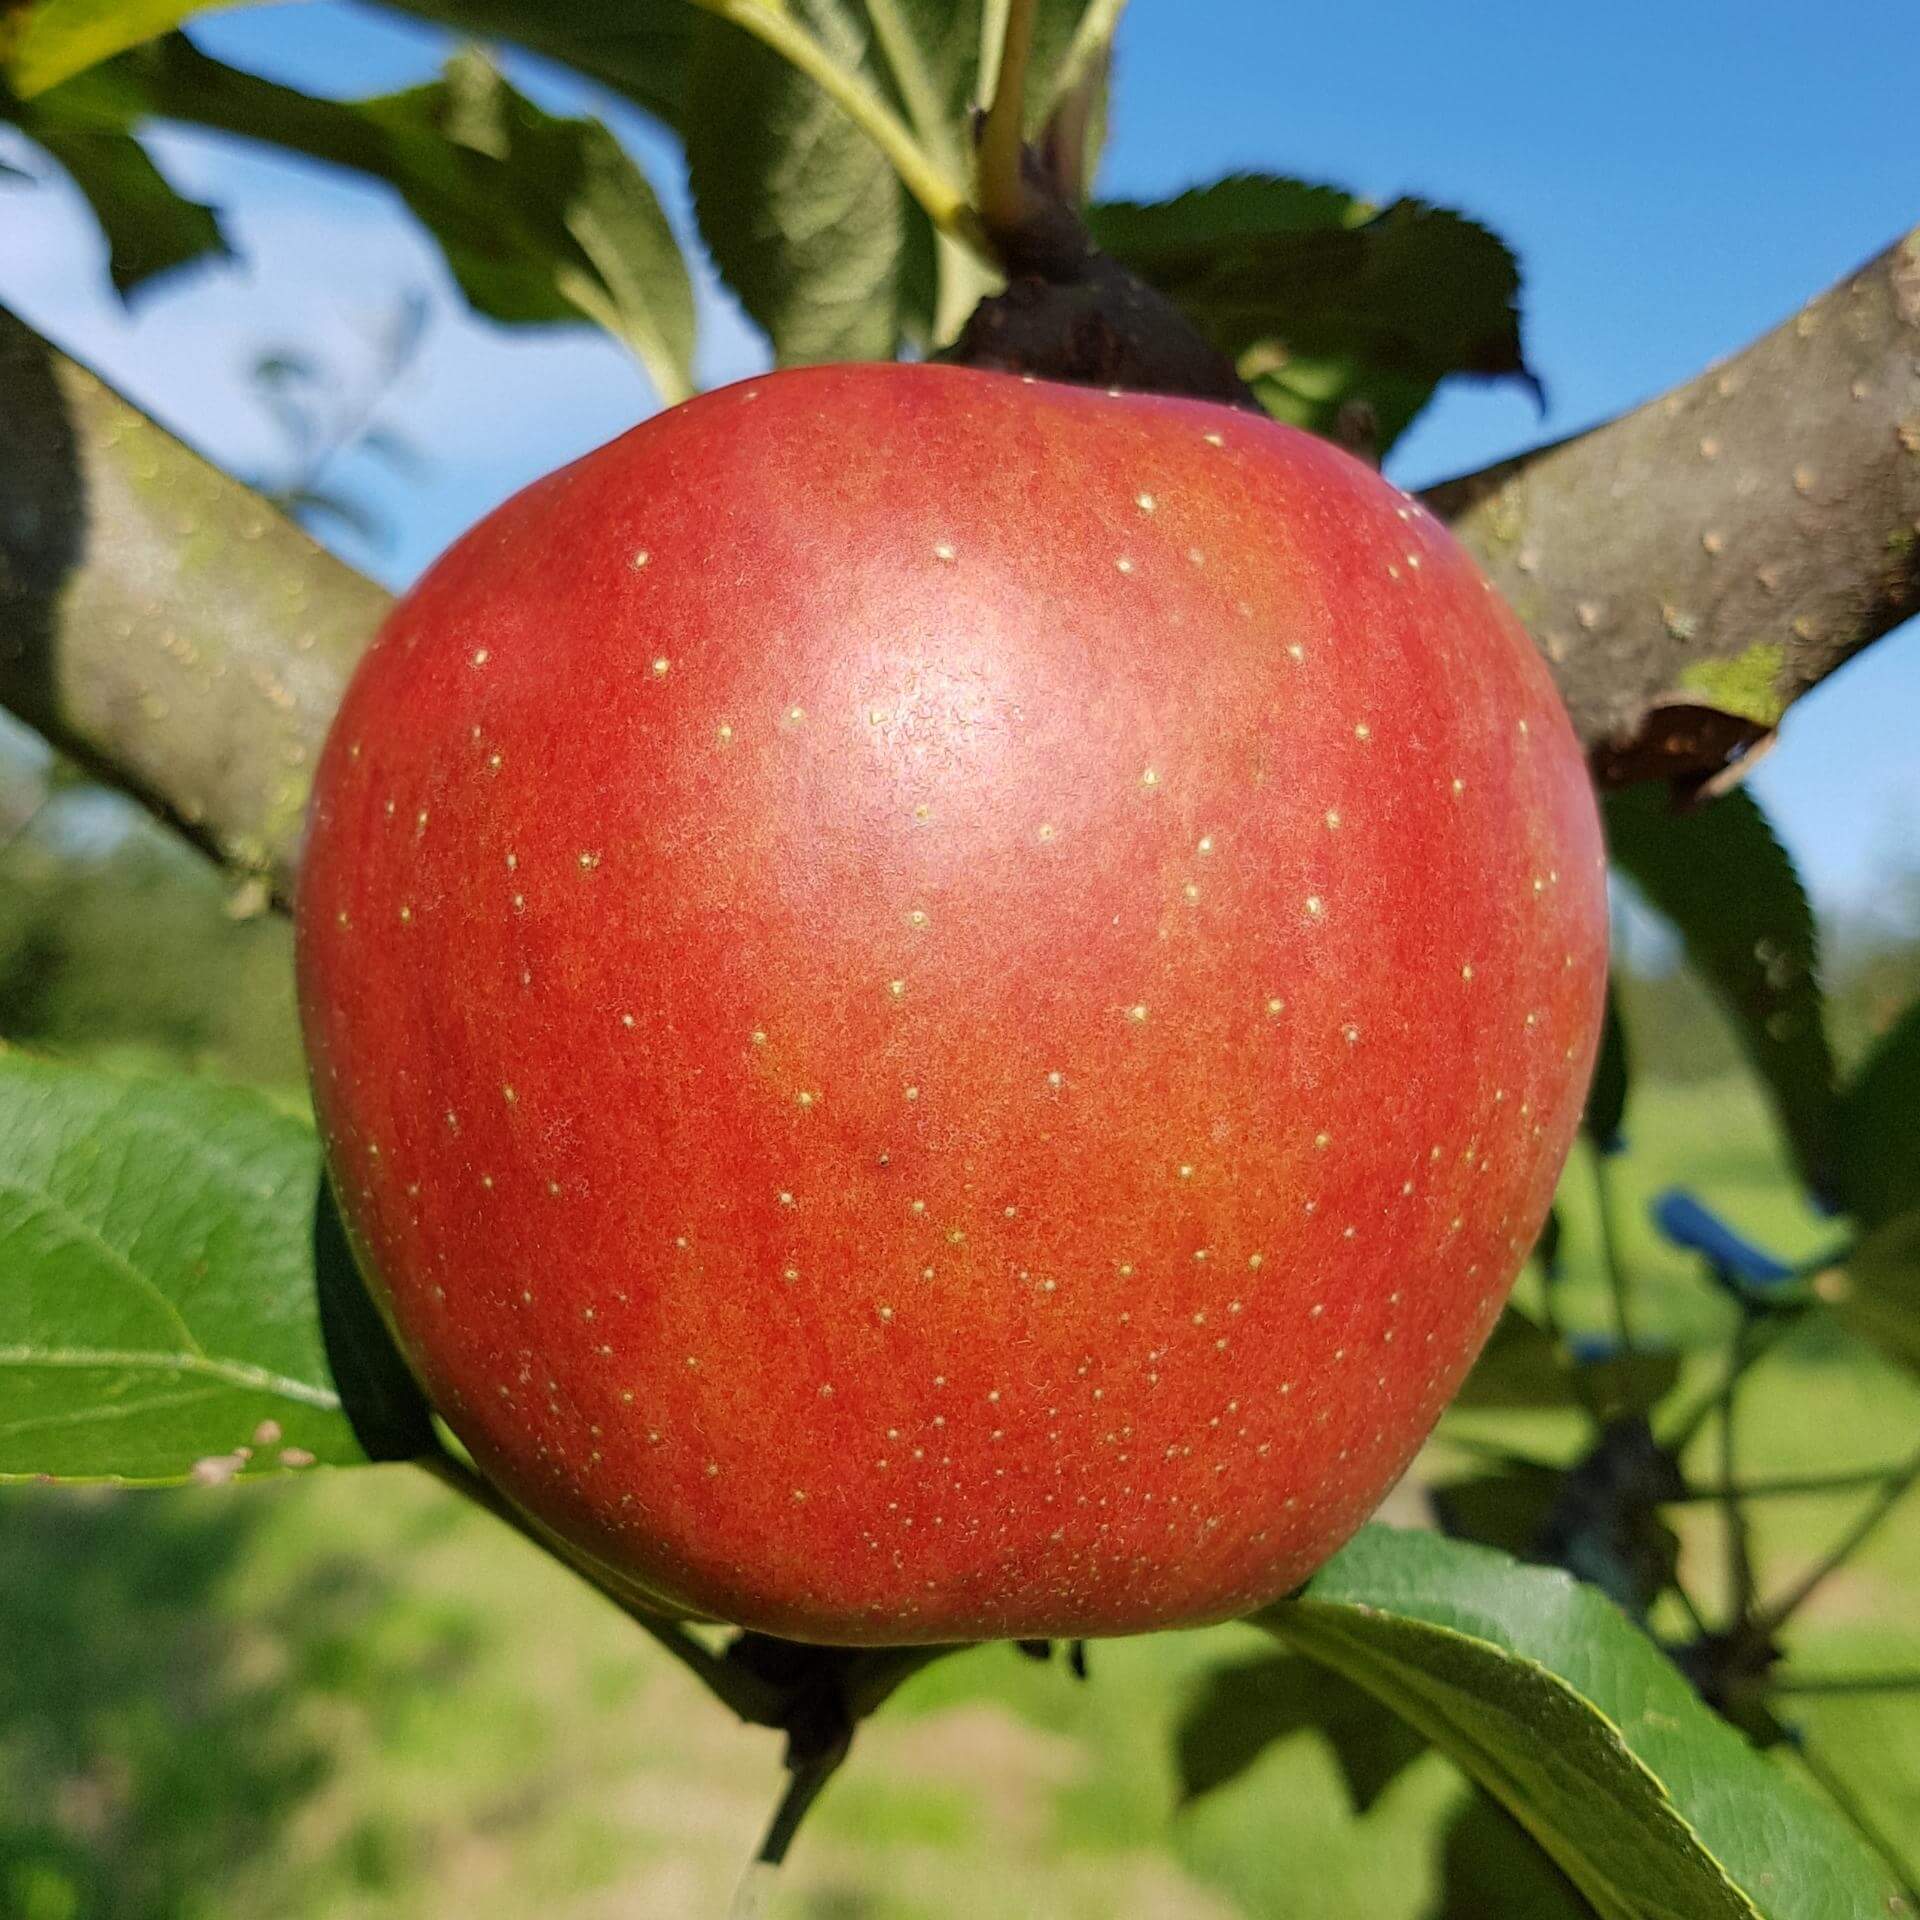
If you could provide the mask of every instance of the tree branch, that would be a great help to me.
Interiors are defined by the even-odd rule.
[[[242,484],[222,474],[0,309],[0,702],[58,747],[141,800],[234,870],[263,878],[283,897],[292,874],[312,764],[351,667],[390,602],[384,591],[334,558]]]
[[[1659,777],[1707,788],[1769,733],[1787,706],[1859,650],[1920,609],[1920,230],[1735,358],[1606,427],[1435,489],[1428,498],[1490,571],[1540,641],[1604,783]],[[389,604],[388,596],[0,310],[0,703],[104,778],[136,795],[228,865],[288,892],[310,768],[351,666]]]
[[[1582,436],[1436,488],[1426,498],[1487,568],[1543,647],[1603,785],[1661,776],[1705,784],[1770,734],[1787,707],[1859,650],[1920,609],[1920,228],[1740,354],[1636,411]]]

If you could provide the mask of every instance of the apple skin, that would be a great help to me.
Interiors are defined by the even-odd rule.
[[[1575,1129],[1600,1027],[1606,933],[1602,838],[1580,748],[1526,632],[1444,528],[1402,493],[1325,442],[1235,410],[938,367],[881,365],[784,372],[694,399],[531,486],[464,536],[397,607],[355,677],[320,765],[298,902],[300,1001],[328,1162],[372,1286],[425,1390],[492,1480],[558,1541],[657,1604],[808,1641],[853,1644],[1122,1633],[1233,1616],[1293,1588],[1351,1533],[1403,1471],[1474,1358],[1540,1225]]]

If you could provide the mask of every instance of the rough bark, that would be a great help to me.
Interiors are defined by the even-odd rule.
[[[1661,776],[1705,784],[1768,736],[1788,706],[1866,645],[1920,610],[1920,230],[1914,231],[1743,352],[1649,404],[1585,435],[1434,489],[1426,498],[1487,567],[1547,655],[1603,785]]]
[[[1709,787],[1770,731],[1787,706],[1850,656],[1920,608],[1920,232],[1913,233],[1736,358],[1597,431],[1438,488],[1428,497],[1491,571],[1541,643],[1606,784],[1657,776]],[[0,701],[64,750],[140,797],[227,863],[286,895],[311,763],[352,664],[389,598],[3,312],[0,316]]]
[[[10,316],[0,311],[0,702],[50,741],[170,820],[227,865],[284,893],[292,871],[312,761],[350,669],[389,601],[381,589],[334,558],[249,490],[200,458]]]

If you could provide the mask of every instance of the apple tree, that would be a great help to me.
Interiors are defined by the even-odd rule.
[[[25,0],[0,19],[0,111],[92,204],[125,296],[227,246],[147,159],[142,131],[166,120],[294,152],[390,185],[476,312],[512,328],[577,321],[624,343],[672,410],[503,507],[397,605],[303,530],[316,499],[222,474],[21,323],[0,313],[0,703],[86,774],[133,796],[220,866],[251,910],[297,912],[314,1118],[198,1076],[125,1078],[18,1048],[0,1050],[0,1481],[166,1487],[382,1464],[428,1471],[561,1557],[746,1722],[784,1732],[789,1773],[757,1865],[774,1869],[865,1719],[919,1669],[997,1640],[1083,1667],[1085,1637],[1247,1616],[1274,1651],[1214,1677],[1177,1733],[1187,1790],[1213,1792],[1277,1740],[1324,1738],[1360,1788],[1438,1748],[1484,1795],[1461,1830],[1509,1866],[1450,1911],[1822,1919],[1920,1908],[1911,1838],[1885,1832],[1794,1724],[1795,1691],[1914,1687],[1916,1675],[1803,1671],[1789,1623],[1920,1479],[1920,1455],[1795,1484],[1855,1504],[1820,1561],[1774,1583],[1752,1540],[1755,1507],[1781,1490],[1742,1468],[1742,1390],[1771,1351],[1810,1337],[1920,1368],[1920,1015],[1909,1005],[1844,1073],[1829,1038],[1812,912],[1743,775],[1795,700],[1920,608],[1920,231],[1734,357],[1623,418],[1409,499],[1370,471],[1448,376],[1528,380],[1513,257],[1458,212],[1242,174],[1153,205],[1096,199],[1114,0],[402,2],[470,39],[434,84],[364,101],[318,98],[216,62],[185,31],[196,6]],[[1784,1260],[1680,1186],[1652,1222],[1695,1281],[1690,1335],[1652,1331],[1617,1192],[1635,1034],[1603,978],[1608,857],[1724,1009],[1829,1233],[1812,1259]],[[704,246],[775,356],[765,380],[697,396],[692,281],[655,192],[607,127],[542,111],[503,78],[485,42],[539,52],[631,101],[682,145]],[[1360,1526],[1438,1420],[1465,1470],[1417,1479],[1431,1527]],[[1688,1504],[1719,1512],[1725,1579],[1696,1592],[1670,1520]],[[1566,1293],[1563,1245],[1594,1242],[1608,1298]]]

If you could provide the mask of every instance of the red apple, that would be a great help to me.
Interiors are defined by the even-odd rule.
[[[302,1009],[330,1166],[371,1282],[428,1393],[489,1476],[550,1533],[660,1604],[814,1642],[867,1643],[1118,1633],[1233,1616],[1296,1585],[1354,1529],[1405,1467],[1478,1349],[1539,1226],[1570,1142],[1596,1044],[1606,940],[1602,841],[1576,738],[1522,626],[1442,527],[1407,496],[1323,441],[1233,410],[936,367],[881,365],[780,373],[683,404],[526,490],[462,539],[397,608],[353,681],[320,767],[298,910]]]

